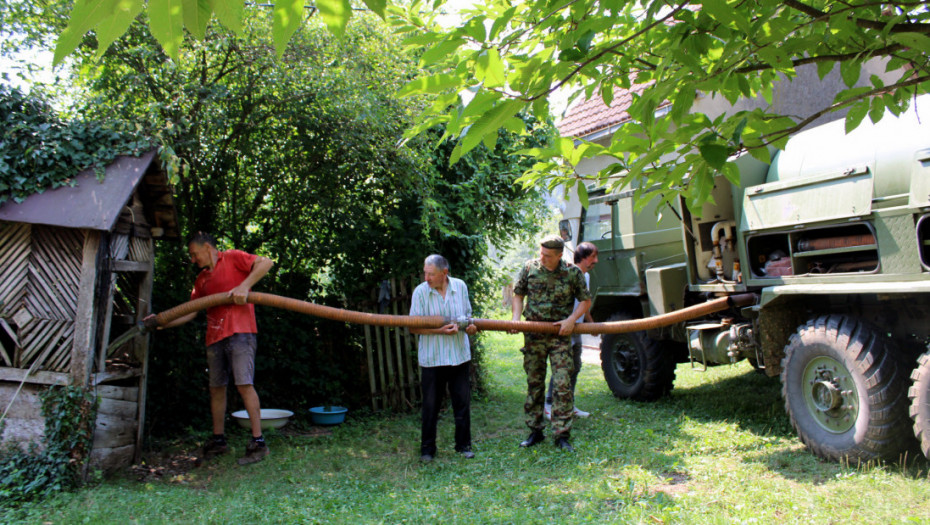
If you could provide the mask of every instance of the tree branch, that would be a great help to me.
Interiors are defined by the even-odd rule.
[[[784,5],[794,9],[814,18],[818,19],[830,17],[833,13],[828,13],[802,3],[798,0],[783,0]],[[895,24],[889,29],[890,33],[913,33],[930,34],[930,24],[909,22]],[[884,31],[888,23],[853,16],[852,18],[858,27],[880,31]],[[849,10],[854,11],[859,6],[850,6]],[[921,4],[910,4],[904,3],[901,5],[913,5],[916,6]]]

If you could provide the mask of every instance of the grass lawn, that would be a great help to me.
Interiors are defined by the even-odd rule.
[[[325,523],[702,523],[930,523],[930,463],[922,458],[899,464],[852,467],[819,461],[805,450],[791,430],[780,397],[778,381],[753,372],[747,363],[699,372],[680,364],[673,395],[656,403],[621,402],[612,397],[596,364],[587,364],[579,377],[577,405],[592,412],[592,418],[576,421],[573,433],[574,454],[560,452],[549,442],[527,450],[516,446],[527,434],[522,415],[525,384],[519,347],[523,338],[500,333],[486,333],[489,395],[472,403],[472,419],[475,460],[466,460],[453,453],[451,413],[445,411],[439,425],[440,455],[431,464],[419,464],[419,414],[355,416],[323,436],[301,427],[268,436],[272,454],[263,462],[243,468],[235,464],[247,437],[238,428],[231,438],[233,453],[197,469],[175,471],[158,478],[136,471],[31,507],[24,521],[36,523]],[[193,440],[178,446],[194,449]]]

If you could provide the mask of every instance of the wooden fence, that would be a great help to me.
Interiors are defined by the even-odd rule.
[[[417,357],[417,338],[406,328],[380,327],[364,325],[365,344],[372,408],[376,410],[388,408],[399,410],[410,410],[418,406],[421,400],[420,385],[420,374]],[[390,279],[391,300],[381,303],[384,307],[383,312],[376,306],[373,312],[396,315],[408,315],[412,291],[420,281],[419,277],[411,277],[406,279]],[[377,304],[378,291],[374,291],[372,299]]]

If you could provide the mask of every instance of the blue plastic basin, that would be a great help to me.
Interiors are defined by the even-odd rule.
[[[328,412],[324,406],[310,408],[311,418],[314,424],[323,425],[334,425],[343,423],[345,419],[345,415],[348,409],[340,406],[330,406]]]

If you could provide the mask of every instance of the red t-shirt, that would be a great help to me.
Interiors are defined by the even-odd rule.
[[[213,271],[205,267],[197,277],[191,296],[191,300],[215,294],[227,292],[239,285],[250,273],[257,256],[238,250],[230,250],[218,253],[218,258]],[[253,303],[242,305],[222,305],[207,309],[206,346],[211,345],[236,333],[257,333],[257,329]]]

